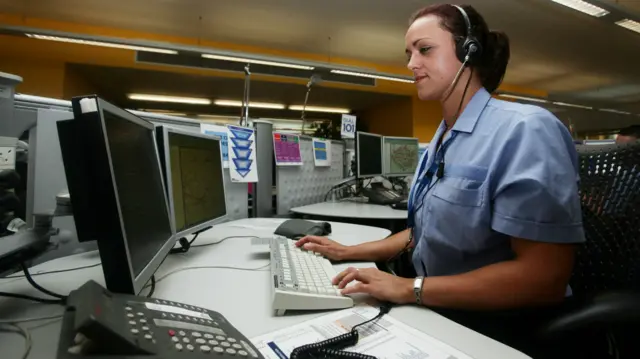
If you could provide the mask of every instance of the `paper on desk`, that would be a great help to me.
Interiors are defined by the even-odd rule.
[[[357,352],[374,356],[379,359],[471,359],[471,357],[441,342],[430,336],[400,322],[386,315],[374,323],[359,327],[360,339],[357,345],[344,350]],[[251,340],[266,359],[286,359],[295,347],[321,341],[348,332],[353,326],[376,316],[380,310],[369,306],[358,306],[350,309],[343,310],[290,327],[254,338]]]

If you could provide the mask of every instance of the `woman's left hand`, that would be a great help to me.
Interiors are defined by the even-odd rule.
[[[374,268],[358,269],[350,267],[337,275],[332,282],[341,289],[343,295],[358,293],[365,293],[370,295],[379,300],[401,304],[414,302],[413,285],[413,280],[392,275]],[[358,282],[348,287],[346,287],[353,280]]]

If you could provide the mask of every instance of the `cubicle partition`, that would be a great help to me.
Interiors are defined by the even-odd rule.
[[[317,203],[324,201],[327,193],[331,188],[335,184],[343,179],[344,171],[344,160],[345,144],[341,141],[332,141],[331,156],[331,165],[327,167],[316,167],[314,161],[313,146],[312,137],[300,136],[300,148],[303,164],[300,166],[280,166],[276,168],[277,214],[282,215],[288,214],[291,208]]]

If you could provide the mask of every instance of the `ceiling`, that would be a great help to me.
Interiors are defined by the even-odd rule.
[[[149,0],[141,1],[119,0],[0,0],[0,11],[56,20],[247,45],[326,56],[326,62],[334,58],[346,58],[401,67],[405,65],[404,38],[408,18],[417,8],[441,1],[421,0],[234,0]],[[581,103],[640,113],[640,67],[636,64],[640,56],[640,35],[614,25],[612,19],[594,18],[547,0],[465,0],[482,14],[492,28],[503,30],[510,36],[512,57],[504,83],[548,91],[552,96]],[[614,6],[613,20],[640,13],[640,0],[592,0]]]
[[[124,108],[143,109],[163,109],[190,114],[219,114],[240,116],[240,108],[235,107],[203,106],[166,103],[133,101],[128,99],[126,94],[135,93],[197,97],[212,99],[242,100],[244,91],[244,80],[235,78],[210,77],[155,71],[76,64],[69,64],[66,69],[87,80],[92,88],[96,89],[98,94]],[[317,106],[347,108],[356,113],[369,109],[373,105],[380,105],[406,99],[406,96],[314,86],[310,92],[308,106]],[[288,105],[300,105],[304,103],[306,89],[305,85],[250,80],[250,98],[252,102],[272,102]],[[277,111],[251,108],[251,117],[300,118],[300,112],[288,110]],[[317,118],[330,118],[331,115],[308,112],[306,117],[310,119]]]

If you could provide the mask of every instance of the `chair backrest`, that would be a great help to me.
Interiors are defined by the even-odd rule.
[[[580,185],[579,189],[582,206],[586,243],[579,248],[571,284],[574,294],[579,295],[609,289],[640,289],[640,143],[625,145],[578,145]]]

